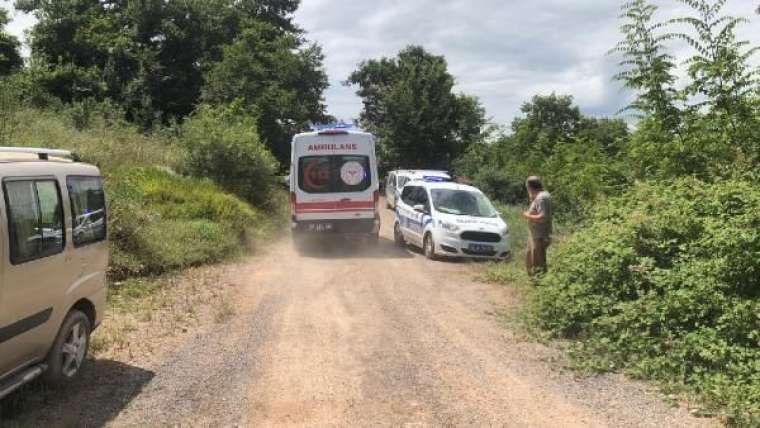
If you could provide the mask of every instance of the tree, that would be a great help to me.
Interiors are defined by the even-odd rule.
[[[395,57],[364,61],[348,78],[345,85],[358,85],[357,95],[362,98],[364,106],[360,119],[362,126],[376,135],[379,143],[381,161],[384,167],[402,166],[418,168],[449,168],[454,160],[464,153],[468,147],[482,139],[485,122],[485,112],[475,97],[453,93],[454,77],[448,72],[445,59],[441,56],[432,55],[419,46],[408,46]]]
[[[239,99],[246,106],[258,112],[258,128],[261,136],[282,164],[288,163],[290,152],[290,140],[293,134],[308,129],[309,124],[327,121],[322,95],[329,83],[322,65],[323,57],[320,47],[313,45],[302,48],[297,36],[280,31],[269,23],[259,21],[242,31],[235,42],[224,47],[221,60],[213,64],[205,76],[202,99],[212,104],[229,103]]]
[[[760,47],[747,48],[749,42],[736,40],[736,27],[749,20],[720,14],[727,0],[712,2],[705,0],[679,0],[695,11],[697,15],[673,19],[669,23],[678,24],[685,24],[691,28],[693,33],[672,33],[670,37],[677,37],[685,41],[697,52],[686,61],[691,82],[685,89],[686,95],[701,98],[692,108],[696,109],[707,108],[709,113],[726,124],[727,131],[735,134],[735,138],[739,138],[741,123],[754,119],[755,115],[751,98],[757,95],[758,69],[750,66],[748,60]]]
[[[528,102],[522,103],[521,112],[526,116],[514,119],[511,126],[516,140],[520,146],[520,152],[525,154],[529,153],[543,156],[547,156],[551,154],[555,145],[560,142],[569,140],[578,131],[582,121],[582,115],[578,107],[573,105],[573,97],[569,95],[559,96],[553,93],[547,96],[536,95]]]
[[[665,51],[664,42],[674,37],[669,34],[657,34],[664,24],[653,22],[653,16],[658,7],[644,0],[634,0],[623,3],[621,17],[626,22],[619,28],[625,37],[610,52],[622,54],[623,60],[619,65],[625,69],[616,75],[615,79],[623,82],[625,87],[637,91],[637,99],[624,110],[635,110],[644,116],[651,115],[662,121],[666,129],[675,130],[679,124],[679,111],[674,104],[678,98],[678,92],[674,86],[676,78],[673,73],[675,59]]]
[[[299,0],[189,0],[177,1],[155,0],[17,0],[16,7],[27,12],[34,12],[38,22],[31,32],[32,57],[39,64],[46,64],[49,73],[39,72],[40,86],[50,87],[53,94],[66,102],[77,101],[83,98],[113,99],[127,111],[128,118],[148,128],[155,124],[183,118],[192,112],[199,103],[206,74],[224,57],[225,47],[238,42],[244,31],[264,23],[284,37],[292,37],[292,49],[302,49],[306,44],[301,31],[292,21],[292,14],[299,4]],[[287,117],[274,117],[272,121],[288,121]],[[62,68],[67,73],[57,73]]]
[[[7,10],[0,8],[0,77],[6,76],[19,69],[23,66],[23,60],[19,52],[20,44],[17,38],[7,33],[5,27],[10,21]]]

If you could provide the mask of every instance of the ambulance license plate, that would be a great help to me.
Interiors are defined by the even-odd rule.
[[[477,244],[469,244],[468,248],[471,252],[475,253],[484,254],[491,253],[494,251],[493,246],[489,245]]]
[[[333,224],[331,223],[309,223],[307,229],[310,232],[329,232],[333,230]]]

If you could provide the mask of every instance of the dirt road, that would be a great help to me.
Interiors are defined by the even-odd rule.
[[[561,369],[557,353],[522,337],[504,321],[503,312],[515,306],[515,297],[507,288],[475,281],[484,264],[428,261],[420,254],[395,248],[390,239],[390,214],[385,212],[383,238],[377,251],[365,251],[362,246],[339,246],[298,253],[287,240],[270,244],[266,254],[230,271],[227,280],[234,285],[235,311],[225,322],[209,322],[149,358],[136,355],[122,367],[123,377],[110,378],[109,390],[97,384],[75,390],[69,399],[80,407],[66,410],[79,425],[129,425],[354,426],[381,425],[438,426],[442,425],[554,427],[571,426],[707,426],[709,421],[690,417],[687,410],[668,407],[657,393],[615,375],[580,379]],[[118,389],[122,383],[130,387],[128,395]],[[51,412],[43,406],[35,412]]]

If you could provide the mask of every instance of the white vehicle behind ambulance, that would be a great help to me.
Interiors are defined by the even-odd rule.
[[[376,242],[378,238],[380,220],[378,208],[379,188],[375,150],[375,139],[371,134],[357,130],[345,125],[339,125],[296,135],[292,142],[290,183],[291,225],[293,236],[296,240],[305,236],[326,235],[363,235]]]

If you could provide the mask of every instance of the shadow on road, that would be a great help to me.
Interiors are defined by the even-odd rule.
[[[40,382],[33,382],[0,401],[0,427],[72,426],[102,427],[112,420],[140,393],[143,388],[154,376],[153,372],[112,360],[92,359],[83,368],[79,378],[72,384],[59,389],[53,389]]]
[[[400,259],[413,257],[406,249],[400,248],[392,241],[381,236],[376,244],[372,244],[366,240],[360,238],[340,237],[319,237],[306,240],[302,242],[298,245],[298,251],[303,257],[330,259],[357,258],[377,258]]]

